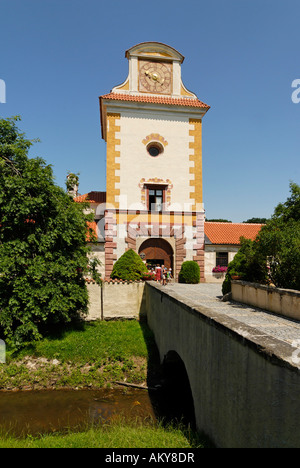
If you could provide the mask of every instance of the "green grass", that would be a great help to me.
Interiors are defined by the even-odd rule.
[[[205,439],[180,427],[169,426],[165,427],[159,424],[156,426],[150,426],[139,424],[128,424],[121,422],[117,422],[100,428],[91,428],[81,432],[72,432],[64,434],[59,433],[48,435],[41,435],[37,437],[28,436],[24,438],[17,438],[6,436],[0,437],[0,448],[209,448],[210,446]]]
[[[41,341],[27,346],[15,356],[19,358],[25,355],[38,356],[50,359],[58,359],[64,361],[72,361],[78,363],[94,362],[100,360],[108,359],[113,360],[123,360],[132,356],[136,356],[147,357],[147,346],[139,322],[134,320],[128,321],[108,321],[84,323],[77,327],[63,330],[60,334],[53,335]],[[148,339],[152,339],[150,329],[146,330]]]
[[[17,353],[8,349],[6,363],[0,366],[0,389],[11,389],[75,388],[99,388],[107,386],[111,386],[112,382],[126,379],[128,383],[141,384],[146,382],[149,369],[148,361],[152,362],[153,353],[155,349],[153,334],[145,324],[141,324],[136,320],[118,321],[83,323],[76,327],[65,329],[38,342],[29,344]]]

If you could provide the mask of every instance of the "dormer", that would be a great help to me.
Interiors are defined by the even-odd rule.
[[[127,79],[120,85],[113,88],[112,93],[136,95],[162,95],[176,98],[183,97],[197,99],[197,96],[186,89],[182,82],[181,75],[181,65],[184,60],[184,56],[175,49],[165,44],[154,42],[146,42],[135,45],[126,51],[125,56],[129,62],[129,71]]]

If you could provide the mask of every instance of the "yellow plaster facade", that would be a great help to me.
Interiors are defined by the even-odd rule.
[[[179,225],[183,224],[193,226],[193,224],[196,220],[196,214],[188,212],[177,213],[169,212],[151,212],[147,211],[143,212],[132,212],[125,210],[123,211],[117,211],[116,216],[117,224],[136,223],[158,224],[165,225],[172,225],[176,224]]]
[[[107,113],[107,153],[106,176],[107,185],[106,190],[106,200],[107,204],[111,204],[118,208],[119,204],[117,198],[120,194],[120,189],[116,188],[116,184],[120,182],[120,176],[115,173],[120,170],[120,164],[118,160],[120,156],[120,151],[116,149],[116,145],[120,145],[120,139],[116,137],[116,133],[120,131],[120,125],[116,125],[120,118],[120,113]]]
[[[202,123],[201,119],[196,119],[190,118],[189,122],[194,128],[189,130],[189,135],[193,137],[193,141],[189,142],[189,148],[195,151],[189,156],[190,162],[194,163],[193,167],[190,167],[189,172],[194,176],[190,181],[190,185],[191,189],[190,196],[194,203],[191,210],[195,211],[198,204],[203,204],[202,172]]]
[[[181,93],[179,93],[183,96],[193,97],[194,95],[194,94],[187,90],[183,85],[182,83],[181,85]]]

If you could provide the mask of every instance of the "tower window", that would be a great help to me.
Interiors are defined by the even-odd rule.
[[[163,211],[164,207],[165,197],[166,188],[164,187],[157,186],[159,187],[148,187],[148,210],[153,211]]]
[[[163,145],[162,145],[158,142],[150,142],[147,146],[147,150],[149,155],[153,157],[156,157],[164,151]]]

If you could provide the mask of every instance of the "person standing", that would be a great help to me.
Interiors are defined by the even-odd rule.
[[[167,283],[166,284],[167,270],[166,268],[163,264],[162,266],[162,285],[166,285]]]
[[[161,268],[159,264],[157,264],[155,271],[156,276],[156,280],[157,282],[161,281],[161,272],[162,274]]]

